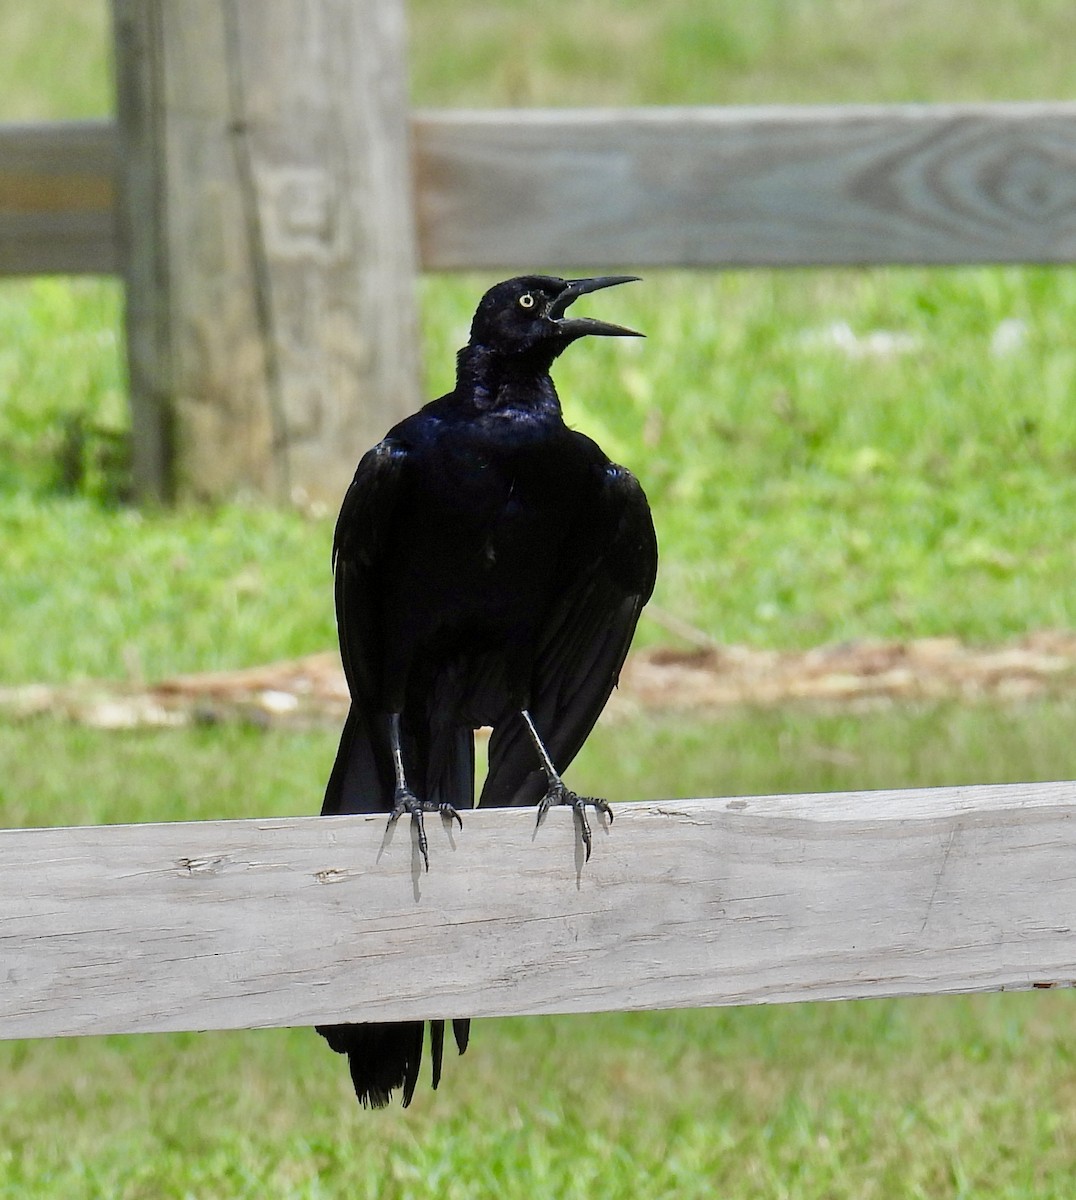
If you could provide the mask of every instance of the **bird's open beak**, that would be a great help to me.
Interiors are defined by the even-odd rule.
[[[550,306],[548,314],[562,332],[576,336],[594,335],[605,336],[629,336],[640,337],[644,335],[628,328],[590,318],[568,318],[564,316],[565,311],[579,296],[602,289],[638,280],[639,277],[624,276],[599,277],[571,280]]]

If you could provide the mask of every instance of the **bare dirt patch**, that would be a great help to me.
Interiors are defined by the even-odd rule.
[[[898,641],[860,641],[799,651],[762,650],[745,647],[716,647],[685,650],[663,647],[642,650],[630,656],[608,710],[612,718],[642,711],[715,709],[732,705],[778,706],[793,703],[857,706],[959,699],[966,701],[1018,701],[1076,690],[1076,632],[1040,632],[993,648],[971,647],[952,637]],[[0,689],[0,713],[16,718],[49,714],[103,728],[130,728],[145,725],[182,725],[241,719],[263,725],[307,726],[342,722],[348,703],[346,686],[335,651],[247,669],[176,677],[148,685],[104,682],[55,686],[30,685]]]

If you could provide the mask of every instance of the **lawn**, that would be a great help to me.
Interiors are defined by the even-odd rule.
[[[658,273],[602,306],[602,313],[648,332],[646,341],[574,346],[557,367],[568,418],[636,470],[651,498],[663,553],[655,604],[726,642],[793,647],[867,636],[958,635],[981,643],[1076,623],[1076,595],[1070,585],[1076,518],[1076,406],[1072,402],[1076,276],[1061,269],[684,274]],[[115,336],[117,297],[111,283],[0,283],[0,446],[8,449],[0,475],[0,531],[8,548],[13,583],[0,594],[0,682],[173,672],[241,665],[324,648],[332,643],[329,560],[333,516],[236,505],[164,513],[110,509],[115,470],[107,470],[124,422]],[[427,280],[423,290],[431,393],[450,387],[451,364],[481,282],[471,277]],[[832,342],[840,326],[900,333],[912,349],[854,358]],[[1001,328],[1021,330],[1016,348],[997,350]],[[643,641],[668,636],[644,616]],[[71,428],[85,430],[72,468]]]
[[[449,1061],[440,1093],[423,1088],[408,1112],[359,1113],[340,1063],[309,1030],[0,1043],[0,1196],[173,1197],[693,1197],[1069,1197],[1076,1162],[1071,994],[1056,993],[482,1022],[465,1059]],[[639,473],[652,500],[664,558],[656,605],[723,641],[790,647],[864,637],[952,634],[987,644],[1036,628],[1076,626],[1072,565],[1076,531],[1076,279],[1069,268],[653,273],[602,301],[601,314],[645,330],[647,341],[574,347],[557,368],[568,417]],[[330,647],[334,638],[329,563],[333,513],[278,511],[253,504],[143,512],[124,506],[126,429],[118,287],[109,280],[0,281],[0,683],[146,677],[255,663]],[[1070,5],[1060,0],[994,0],[987,20],[974,0],[759,0],[755,4],[588,0],[496,4],[411,2],[412,94],[429,105],[837,102],[1070,97],[1076,90]],[[688,721],[651,716],[599,728],[571,773],[576,785],[616,799],[1076,777],[1075,705],[1066,697],[1007,707],[940,705],[870,711],[732,711]],[[237,726],[115,734],[38,721],[0,725],[0,823],[13,826],[314,812],[332,758],[335,730],[284,733]],[[0,120],[94,116],[110,110],[104,0],[0,5]],[[475,300],[490,278],[438,276],[421,282],[427,392],[444,391]],[[666,628],[644,618],[642,640],[668,640]]]

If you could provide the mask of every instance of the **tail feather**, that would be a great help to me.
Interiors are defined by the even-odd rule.
[[[379,1108],[388,1105],[395,1090],[401,1090],[403,1107],[410,1105],[418,1078],[423,1049],[424,1025],[422,1021],[375,1023],[350,1023],[315,1027],[335,1052],[346,1055],[356,1096],[362,1107]],[[334,766],[327,786],[322,814],[392,811],[394,779],[388,741],[387,723],[353,705],[346,720]],[[414,738],[405,736],[405,760],[416,759],[412,785],[437,803],[449,803],[459,810],[474,807],[474,745],[472,732],[465,728],[450,731],[420,754]],[[432,1086],[436,1090],[442,1073],[444,1020],[431,1021]],[[469,1020],[453,1020],[453,1033],[460,1055],[469,1041]],[[428,769],[421,770],[425,756],[429,758]]]
[[[342,731],[336,758],[324,795],[322,815],[381,811],[390,812],[393,805],[394,782],[387,736],[387,724],[353,704],[350,709]]]
[[[440,1082],[442,1067],[444,1039],[444,1020],[434,1020],[430,1022],[431,1044],[432,1078],[432,1089],[436,1090]]]
[[[418,1078],[424,1033],[424,1022],[376,1024],[351,1024],[317,1027],[317,1031],[326,1039],[333,1050],[347,1056],[356,1097],[363,1107],[380,1108],[388,1104],[395,1089],[403,1089],[403,1107],[409,1106]]]

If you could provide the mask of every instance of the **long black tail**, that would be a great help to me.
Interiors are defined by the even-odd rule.
[[[365,1107],[385,1107],[395,1090],[401,1089],[403,1107],[409,1106],[416,1085],[423,1052],[424,1026],[423,1021],[328,1025],[315,1027],[335,1052],[347,1055],[356,1098]],[[346,721],[322,807],[322,815],[364,812],[391,812],[395,785],[386,719],[369,715],[352,706]],[[458,809],[473,807],[474,771],[473,736],[469,729],[455,730],[436,747],[418,747],[405,736],[404,761],[428,765],[428,769],[411,783],[434,802],[446,801]],[[441,1075],[444,1037],[444,1020],[430,1021],[433,1089],[437,1088]],[[465,1051],[469,1038],[469,1020],[453,1020],[453,1034],[460,1055]]]
[[[407,1107],[410,1103],[417,1083],[423,1048],[424,1023],[412,1022],[372,1024],[348,1024],[316,1027],[334,1051],[347,1055],[353,1084],[358,1101],[365,1107],[379,1108],[388,1105],[395,1089],[402,1089],[402,1106]],[[444,1020],[430,1021],[433,1072],[432,1085],[435,1090],[440,1082],[444,1034]],[[465,1051],[469,1038],[469,1020],[453,1020],[453,1033],[460,1055]]]

